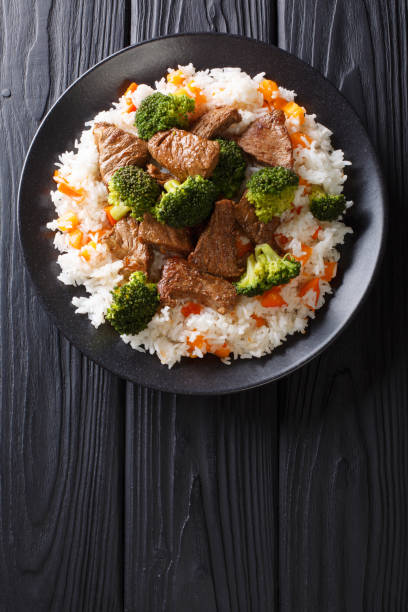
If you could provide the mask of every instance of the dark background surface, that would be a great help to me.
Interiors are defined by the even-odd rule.
[[[407,3],[403,0],[256,0],[172,0],[16,0],[2,0],[0,23],[1,200],[1,249],[0,580],[0,612],[87,611],[267,612],[281,611],[406,611],[408,607],[407,283],[404,266],[408,256],[406,233],[408,184]],[[39,305],[23,265],[17,234],[16,190],[25,152],[45,111],[74,79],[102,58],[130,43],[179,31],[218,31],[244,34],[275,43],[309,62],[339,87],[362,119],[378,152],[386,176],[390,199],[388,249],[376,286],[352,325],[320,358],[285,379],[255,391],[217,398],[172,396],[128,384],[92,363],[62,338]]]

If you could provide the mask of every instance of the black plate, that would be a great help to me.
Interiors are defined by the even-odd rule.
[[[217,394],[238,391],[261,385],[283,376],[302,366],[328,346],[347,324],[369,289],[380,257],[384,234],[384,186],[377,160],[366,133],[355,113],[337,90],[316,71],[293,56],[273,46],[242,37],[220,34],[189,34],[161,38],[125,49],[100,63],[83,75],[61,96],[42,122],[28,153],[22,175],[19,194],[19,229],[26,262],[30,275],[47,311],[65,336],[82,351],[97,362],[121,377],[165,391],[193,394]],[[356,203],[346,218],[356,232],[343,249],[335,294],[310,324],[307,334],[294,336],[271,355],[260,359],[236,360],[228,367],[212,356],[197,360],[185,359],[170,370],[159,362],[158,357],[133,351],[107,324],[96,330],[85,316],[75,315],[71,300],[74,295],[84,295],[84,289],[63,285],[58,279],[57,253],[45,224],[56,216],[49,194],[53,186],[52,176],[55,162],[62,151],[71,150],[86,121],[90,119],[100,110],[108,107],[123,91],[127,82],[152,83],[165,74],[167,67],[191,62],[199,69],[208,67],[239,66],[252,75],[264,71],[281,85],[298,93],[297,100],[334,132],[334,146],[344,150],[345,157],[354,164],[347,172],[346,195]]]

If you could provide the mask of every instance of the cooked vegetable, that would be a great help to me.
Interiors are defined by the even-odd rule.
[[[299,275],[301,267],[301,263],[295,260],[291,255],[287,254],[282,258],[272,249],[270,245],[265,243],[255,247],[255,254],[251,254],[248,258],[247,263],[247,269],[243,276],[234,284],[238,294],[241,294],[249,297],[262,294],[274,286],[280,285],[288,283],[291,279]]]
[[[254,173],[249,180],[247,184],[248,191],[246,195],[248,200],[254,205],[256,214],[261,222],[266,223],[270,221],[274,216],[280,216],[284,211],[290,207],[297,187],[299,183],[299,178],[294,172],[284,167],[277,166],[275,167],[266,167]]]
[[[305,110],[296,103],[292,101],[293,102],[289,102],[283,106],[283,110],[285,113],[286,117],[293,119],[297,121],[299,125],[303,124],[305,119]]]
[[[216,189],[212,182],[199,176],[189,177],[181,184],[176,180],[169,180],[164,185],[164,189],[168,192],[164,194],[155,207],[154,213],[158,221],[176,228],[186,227],[190,227],[198,224],[205,220],[211,213],[216,196]]]
[[[216,139],[220,146],[219,161],[211,176],[211,180],[217,189],[217,197],[222,196],[229,198],[234,197],[242,183],[245,177],[246,161],[242,150],[233,140]]]
[[[112,292],[113,296],[113,301],[105,317],[119,334],[136,334],[146,328],[149,322],[153,317],[159,305],[159,297],[156,284],[147,282],[146,276],[143,272],[137,271],[132,274],[126,284],[115,288]]]
[[[110,192],[108,200],[111,205],[115,207],[122,206],[128,207],[131,211],[131,216],[139,220],[143,220],[143,214],[151,209],[154,205],[160,193],[160,188],[156,181],[145,171],[135,166],[125,166],[116,171],[109,182],[108,187]],[[112,217],[117,220],[114,216],[112,207],[109,212]]]
[[[257,298],[260,302],[262,306],[266,308],[275,307],[281,307],[287,305],[287,302],[283,298],[280,293],[280,288],[281,287],[277,286],[270,289],[263,294]]]
[[[312,191],[310,198],[310,210],[315,218],[321,221],[331,221],[335,220],[346,211],[346,200],[343,194],[336,195],[330,194],[326,194],[324,190],[319,186],[315,186]]]
[[[146,140],[150,139],[157,131],[167,130],[173,127],[185,128],[188,124],[188,117],[187,113],[194,111],[195,105],[195,101],[191,98],[185,95],[166,95],[159,92],[155,92],[144,99],[140,105],[135,115],[135,124],[137,128],[139,137]]]
[[[129,212],[131,211],[131,207],[121,204],[113,206],[110,210],[110,214],[112,218],[116,221],[118,221],[122,218]]]

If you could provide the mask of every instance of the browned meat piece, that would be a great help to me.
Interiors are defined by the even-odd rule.
[[[241,117],[239,111],[232,106],[224,106],[212,109],[203,114],[193,125],[191,129],[191,132],[203,138],[210,138],[217,135],[221,135],[224,130],[234,123],[240,121]]]
[[[256,215],[255,210],[244,194],[239,203],[235,204],[234,208],[235,218],[238,223],[251,240],[256,244],[268,243],[275,248],[276,244],[274,238],[275,231],[280,222],[280,217],[274,217],[269,223],[262,223]]]
[[[123,260],[124,265],[121,271],[126,276],[135,271],[138,270],[148,273],[152,257],[150,246],[142,243],[139,239],[138,233],[140,225],[131,217],[127,217],[117,222],[108,233],[103,236],[102,240],[108,247],[113,255],[119,259]]]
[[[124,166],[133,165],[141,167],[147,162],[148,156],[147,143],[143,140],[108,123],[101,122],[95,124],[93,131],[99,154],[99,164],[102,180],[107,184],[115,171],[119,168]]]
[[[237,297],[234,286],[229,282],[223,279],[205,273],[201,273],[195,266],[180,258],[175,257],[167,259],[162,272],[162,277],[158,284],[158,289],[162,303],[173,306],[180,300],[187,298],[213,308],[222,314],[234,307]]]
[[[282,111],[276,109],[255,120],[240,137],[237,141],[238,145],[247,153],[253,155],[257,161],[272,166],[280,166],[292,168],[293,164],[293,156],[291,140],[285,125],[285,116]]]
[[[228,279],[234,279],[242,275],[243,269],[239,267],[237,260],[236,241],[234,233],[235,220],[234,213],[234,203],[230,200],[224,199],[215,203],[215,207],[207,227],[201,235],[195,248],[194,252],[189,255],[188,260],[190,263],[195,264],[200,271],[205,272]]]
[[[156,180],[160,185],[164,185],[164,183],[170,180],[176,178],[171,174],[166,172],[162,172],[158,167],[153,164],[148,164],[146,169],[150,176]]]
[[[151,244],[157,247],[160,247],[166,251],[178,253],[185,255],[191,252],[192,248],[190,233],[188,228],[174,228],[158,222],[151,214],[145,212],[143,221],[140,225],[139,232],[139,239],[144,243]]]
[[[152,137],[148,143],[148,149],[153,158],[166,168],[181,180],[185,180],[189,176],[200,175],[205,178],[210,176],[218,162],[219,156],[219,143],[207,140],[186,131],[178,129],[159,132]]]

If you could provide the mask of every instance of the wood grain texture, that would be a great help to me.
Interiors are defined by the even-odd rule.
[[[1,359],[0,470],[0,611],[7,612],[66,610],[122,610],[122,543],[123,419],[119,408],[124,405],[123,384],[82,356],[63,339],[48,319],[34,294],[23,265],[17,233],[17,186],[25,152],[45,110],[65,88],[91,64],[122,46],[124,15],[122,2],[42,1],[35,2],[1,2],[1,42],[0,89],[11,89],[11,98],[1,98],[2,149],[0,190],[3,213],[1,227],[1,306],[0,341]]]
[[[125,605],[128,612],[167,610],[199,612],[274,611],[277,607],[277,457],[277,414],[276,387],[230,397],[214,398],[183,398],[146,390],[136,392],[132,385],[128,385],[126,431],[126,471],[125,522],[127,529],[125,564]],[[162,0],[132,2],[131,43],[175,32],[215,31],[245,34],[274,42],[275,28],[273,4],[265,0],[256,3],[234,0],[194,3],[184,0],[173,2]]]
[[[408,421],[407,398],[407,284],[401,281],[401,270],[389,264],[394,257],[404,262],[408,255],[405,227],[408,220],[408,179],[405,171],[408,145],[408,132],[401,119],[408,113],[407,78],[407,4],[403,2],[326,2],[322,0],[294,2],[278,1],[279,44],[313,65],[342,90],[364,122],[379,154],[389,187],[389,236],[384,264],[374,291],[349,329],[324,356],[279,384],[280,404],[280,598],[282,610],[408,610],[408,583],[407,480],[408,454],[406,440]]]
[[[188,0],[131,0],[131,42],[137,42],[158,36],[182,32],[201,32],[206,31],[225,32],[245,35],[263,40],[267,42],[276,42],[276,37],[275,3],[267,0],[258,0],[254,2],[250,0],[204,0],[200,2],[192,2]]]
[[[198,612],[249,610],[275,610],[277,600],[277,549],[276,545],[277,471],[277,410],[271,410],[273,395],[250,392],[221,399],[176,397],[140,389],[129,386],[126,455],[126,491],[125,594],[126,610],[182,610]]]

